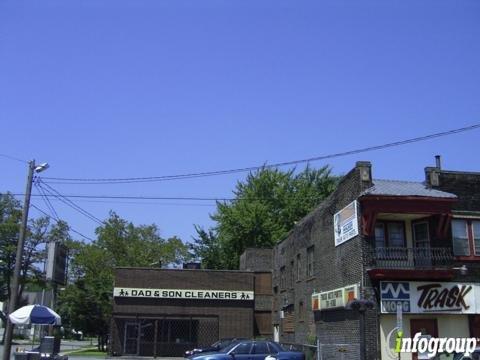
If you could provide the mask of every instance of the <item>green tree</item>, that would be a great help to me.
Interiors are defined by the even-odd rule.
[[[46,259],[46,243],[49,241],[57,241],[64,240],[68,235],[68,224],[61,222],[51,225],[49,217],[31,218],[28,224],[24,248],[20,275],[19,298],[17,307],[24,305],[26,300],[21,297],[26,289],[40,289],[46,287],[42,265]],[[0,194],[0,301],[4,302],[10,300],[11,290],[11,282],[14,270],[17,245],[21,223],[22,209],[20,203],[10,193]],[[1,315],[5,321],[3,314]]]
[[[97,238],[94,242],[87,244],[79,242],[72,244],[74,251],[70,264],[69,278],[71,282],[59,296],[59,311],[65,324],[90,335],[97,335],[99,348],[103,349],[108,332],[111,310],[115,267],[127,266],[132,267],[146,267],[161,264],[165,266],[175,266],[188,259],[190,255],[187,246],[179,238],[175,237],[164,239],[160,236],[157,225],[143,225],[137,226],[119,217],[116,213],[112,212],[104,224],[96,229]]]
[[[296,223],[313,209],[335,189],[338,178],[332,175],[328,166],[317,169],[308,168],[296,174],[294,170],[284,171],[277,169],[263,168],[248,175],[245,181],[238,182],[234,191],[235,199],[229,202],[217,202],[217,210],[211,217],[217,225],[207,231],[196,225],[197,235],[192,246],[193,253],[200,258],[206,267],[233,269],[238,268],[240,254],[248,247],[271,247],[286,236]]]
[[[190,244],[190,248],[197,258],[197,259],[201,259],[202,265],[204,268],[211,269],[223,269],[224,265],[222,260],[224,257],[222,253],[219,242],[214,230],[210,229],[206,230],[201,227],[197,225],[194,225],[198,237],[194,239],[194,243]]]
[[[10,194],[0,194],[0,297],[0,301],[7,301],[10,297],[11,280],[13,275],[15,263],[17,243],[18,241],[22,210],[19,202]],[[50,221],[47,216],[29,220],[24,247],[20,277],[19,299],[21,299],[22,294],[26,286],[31,285],[35,283],[43,285],[42,269],[38,267],[45,259],[45,245],[48,240],[49,233],[55,228],[50,226]]]

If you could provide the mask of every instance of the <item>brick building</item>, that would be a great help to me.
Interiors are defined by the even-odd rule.
[[[271,270],[271,250],[263,250],[268,255],[262,261],[256,262],[250,258],[256,254],[261,258],[262,250],[255,251],[242,254],[243,271],[222,271],[191,269],[127,268],[116,268],[115,276],[113,307],[111,326],[111,351],[113,355],[148,356],[182,356],[185,351],[196,347],[207,346],[221,338],[238,337],[251,338],[255,336],[271,337],[271,305],[272,301]]]
[[[449,337],[480,337],[480,205],[480,173],[445,171],[439,167],[425,168],[425,182],[377,180],[372,178],[372,168],[370,162],[359,162],[341,181],[336,191],[317,208],[299,222],[286,238],[273,249],[273,275],[272,280],[274,299],[272,318],[275,337],[282,342],[309,343],[316,337],[320,340],[323,359],[341,359],[347,352],[348,358],[363,359],[387,359],[388,339],[389,334],[397,324],[397,306],[402,305],[401,325],[407,337],[419,331],[432,336]],[[448,301],[448,294],[459,295],[456,302]],[[402,354],[402,359],[412,359],[412,354]]]
[[[340,182],[336,190],[313,211],[297,223],[290,233],[272,249],[247,249],[240,259],[240,271],[181,270],[120,268],[116,270],[111,338],[113,354],[173,356],[191,347],[206,345],[222,337],[270,337],[283,343],[313,343],[316,339],[320,340],[322,359],[390,359],[388,351],[392,346],[389,336],[396,326],[401,326],[407,338],[418,332],[437,337],[480,337],[480,173],[474,173],[442,170],[438,161],[437,166],[425,168],[425,181],[376,180],[372,176],[372,165],[368,162],[359,162]],[[412,354],[402,354],[400,359],[412,359]]]

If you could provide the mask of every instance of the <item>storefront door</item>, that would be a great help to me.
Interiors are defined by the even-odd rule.
[[[139,324],[135,322],[125,322],[124,343],[124,354],[133,355],[138,355],[139,349]]]
[[[414,338],[415,334],[419,332],[423,335],[428,335],[432,337],[438,337],[438,326],[437,319],[411,319],[410,322],[411,337]],[[415,352],[412,356],[412,359],[415,360],[419,359],[419,354]]]

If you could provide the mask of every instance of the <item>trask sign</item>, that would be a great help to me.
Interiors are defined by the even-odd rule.
[[[480,284],[470,283],[421,282],[381,282],[380,286],[381,294],[381,309],[382,313],[395,313],[400,305],[403,313],[444,313],[457,314],[461,313],[472,314],[480,313]]]

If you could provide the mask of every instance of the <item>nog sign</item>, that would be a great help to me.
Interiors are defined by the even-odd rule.
[[[480,284],[474,283],[425,282],[380,282],[381,302],[381,313],[396,313],[399,306],[403,313],[436,313],[459,314],[476,314],[480,313]]]

